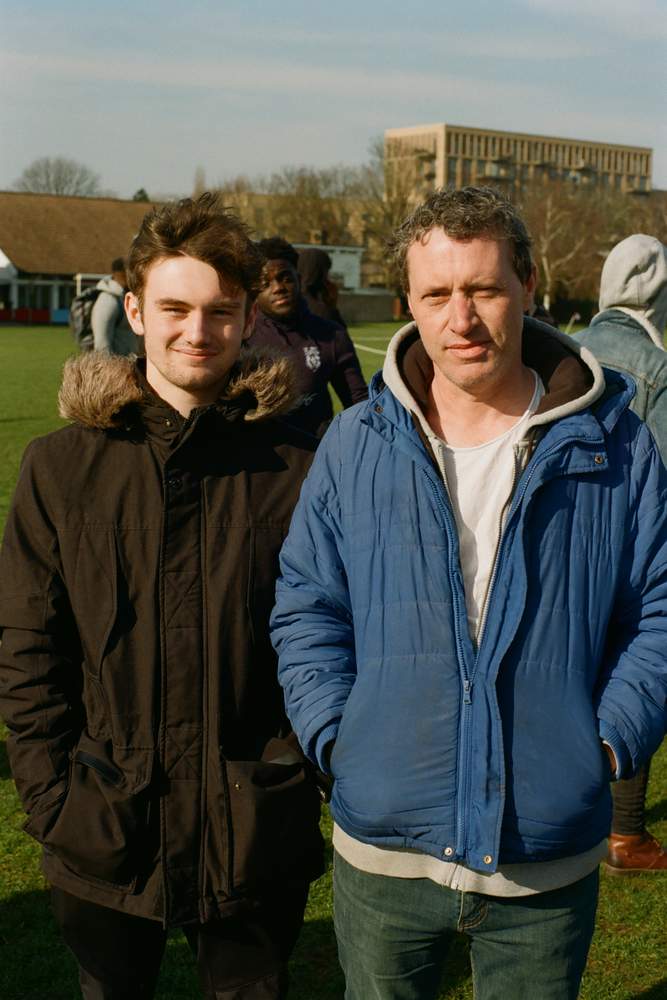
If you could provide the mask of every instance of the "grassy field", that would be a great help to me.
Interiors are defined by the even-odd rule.
[[[0,1000],[71,1000],[78,995],[74,962],[60,940],[50,915],[47,890],[39,869],[39,851],[36,844],[20,831],[23,819],[7,764],[4,733],[0,733]],[[581,994],[582,1000],[667,1000],[667,879],[651,876],[615,880],[603,875],[597,930]],[[33,437],[59,426],[55,401],[62,363],[72,349],[68,332],[60,328],[0,328],[0,365],[4,388],[0,398],[0,529],[4,521],[23,448]],[[343,981],[337,965],[332,926],[330,874],[312,886],[306,924],[293,960],[293,1000],[342,1000]],[[199,996],[193,964],[183,937],[177,933],[170,940],[157,994],[160,1000],[193,1000]],[[650,788],[648,819],[653,833],[667,840],[667,750],[664,746],[654,763]],[[367,377],[381,366],[383,350],[395,325],[375,324],[351,330]],[[440,1000],[469,1000],[472,996],[465,940],[460,940],[452,953],[445,977],[447,985]],[[322,826],[328,835],[331,823],[326,815]]]

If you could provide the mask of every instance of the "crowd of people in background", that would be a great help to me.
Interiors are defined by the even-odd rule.
[[[309,886],[324,870],[319,801],[330,798],[334,825],[334,923],[348,1000],[436,1000],[447,953],[457,932],[469,937],[476,1000],[576,1000],[594,930],[600,862],[614,874],[667,872],[667,851],[644,824],[649,763],[665,734],[667,687],[667,249],[656,238],[634,235],[612,250],[601,273],[600,310],[588,329],[570,338],[536,299],[537,277],[529,235],[517,208],[491,188],[438,190],[406,217],[390,247],[412,319],[395,334],[370,392],[338,303],[329,254],[317,247],[298,251],[280,235],[253,242],[245,225],[210,193],[150,210],[125,259],[117,258],[90,303],[90,348],[67,362],[58,402],[69,425],[32,443],[25,455],[0,554],[0,708],[9,728],[9,757],[30,833],[41,845],[56,921],[77,962],[83,1000],[151,1000],[170,927],[181,926],[196,958],[203,996],[233,1000],[285,1000],[289,991],[288,962],[303,923]],[[345,411],[334,419],[330,387]]]

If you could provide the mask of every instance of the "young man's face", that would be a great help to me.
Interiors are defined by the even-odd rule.
[[[299,280],[297,272],[291,263],[284,259],[275,259],[267,262],[262,269],[260,291],[257,297],[257,304],[264,314],[275,319],[288,319],[297,313],[299,293]]]
[[[464,391],[475,394],[485,388],[501,385],[504,379],[513,377],[521,363],[521,341],[523,313],[534,289],[534,274],[524,286],[514,270],[507,241],[490,238],[476,238],[464,241],[451,238],[437,227],[409,248],[407,257],[409,286],[408,301],[426,351],[440,376]]]
[[[188,255],[160,259],[151,265],[146,275],[142,310],[132,292],[126,295],[126,311],[134,333],[144,338],[147,380],[159,396],[186,416],[193,407],[214,402],[224,387],[229,372],[239,355],[242,341],[249,335],[249,317],[246,309],[247,297],[245,291],[226,282],[212,266]]]

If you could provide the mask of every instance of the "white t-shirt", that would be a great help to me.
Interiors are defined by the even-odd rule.
[[[535,382],[535,388],[527,409],[512,427],[496,438],[483,444],[471,447],[451,447],[434,435],[429,435],[448,490],[456,522],[460,548],[460,561],[463,574],[469,630],[474,642],[478,644],[481,619],[490,584],[505,517],[509,509],[519,468],[515,447],[523,439],[528,421],[535,412],[544,393],[544,387],[537,373],[531,369]]]

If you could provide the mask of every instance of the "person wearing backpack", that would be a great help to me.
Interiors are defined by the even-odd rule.
[[[100,280],[96,287],[98,294],[91,311],[91,325],[94,350],[124,356],[140,353],[137,339],[130,326],[125,313],[124,300],[127,289],[124,258],[116,258],[111,264],[111,275]]]

